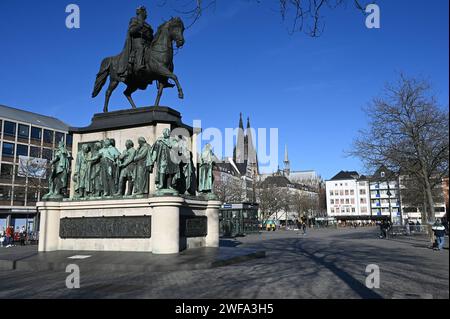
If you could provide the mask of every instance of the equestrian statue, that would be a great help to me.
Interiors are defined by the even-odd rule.
[[[178,90],[178,96],[181,100],[185,97],[177,76],[173,73],[174,69],[173,59],[174,53],[173,41],[179,49],[185,44],[184,35],[185,28],[183,22],[180,18],[174,18],[162,24],[154,36],[152,27],[146,22],[147,16],[147,11],[145,7],[141,6],[136,11],[137,16],[132,18],[129,24],[126,42],[123,50],[119,55],[112,57],[107,57],[102,61],[100,70],[97,75],[92,96],[94,98],[98,95],[105,84],[109,75],[110,80],[108,90],[107,88],[103,112],[108,112],[109,101],[112,93],[117,87],[120,82],[125,83],[127,87],[124,94],[133,108],[137,108],[131,96],[138,89],[144,90],[150,85],[156,82],[158,91],[155,106],[159,106],[160,100],[164,89],[176,86]],[[170,78],[176,85],[169,82]]]

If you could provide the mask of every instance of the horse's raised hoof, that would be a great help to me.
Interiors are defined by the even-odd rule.
[[[178,96],[180,100],[181,99],[184,99],[184,95],[181,91]]]

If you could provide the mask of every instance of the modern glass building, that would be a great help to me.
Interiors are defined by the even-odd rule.
[[[38,219],[35,204],[48,192],[48,184],[49,162],[52,158],[54,149],[62,139],[71,152],[72,138],[68,133],[68,125],[58,119],[6,106],[0,104],[0,227],[11,226],[15,227],[25,225],[31,231],[37,231]]]

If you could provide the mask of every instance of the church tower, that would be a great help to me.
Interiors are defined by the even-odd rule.
[[[288,155],[288,149],[287,145],[285,145],[284,162],[283,160],[284,166],[284,175],[287,177],[289,177],[290,173],[290,163]]]

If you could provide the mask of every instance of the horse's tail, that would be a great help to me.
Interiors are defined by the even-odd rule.
[[[92,98],[95,98],[99,93],[106,82],[107,78],[108,77],[111,64],[111,58],[106,58],[102,61],[100,70],[98,74],[97,75],[92,96]]]

